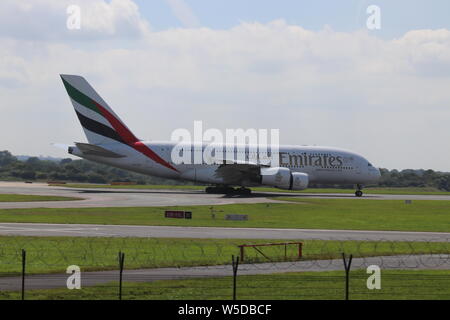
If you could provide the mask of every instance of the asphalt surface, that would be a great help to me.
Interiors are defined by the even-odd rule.
[[[381,241],[409,241],[450,242],[450,233],[379,231],[330,230],[235,228],[183,227],[151,226],[91,225],[18,223],[0,223],[0,235],[46,236],[99,237],[185,238],[252,239],[303,239]],[[266,197],[288,196],[304,198],[355,199],[355,201],[366,199],[391,200],[450,200],[450,196],[396,195],[367,195],[360,199],[355,198],[352,194],[316,194],[260,193],[247,197],[230,197],[219,195],[209,195],[201,191],[181,190],[144,190],[122,189],[75,189],[60,187],[50,187],[45,184],[29,184],[13,182],[0,182],[0,193],[65,196],[83,198],[84,200],[72,201],[0,203],[0,208],[40,208],[127,207],[188,205],[215,205],[237,203],[252,203],[279,202]],[[205,267],[144,269],[138,270],[124,270],[123,281],[144,282],[162,280],[232,276],[231,265]],[[352,259],[352,269],[363,268],[375,264],[385,269],[450,269],[450,255],[411,255]],[[239,275],[271,274],[288,272],[343,270],[342,260],[318,260],[313,261],[255,264],[241,264],[239,270]],[[65,288],[68,274],[28,275],[26,281],[26,289],[38,289]],[[82,272],[82,286],[91,286],[118,280],[118,271]],[[0,277],[0,290],[21,290],[21,277]]]
[[[371,265],[377,265],[383,270],[450,270],[450,255],[420,255],[414,256],[402,255],[400,256],[385,256],[365,258],[353,258],[351,266],[352,270],[366,268]],[[230,264],[221,266],[174,268],[143,269],[135,270],[123,270],[123,281],[130,282],[149,282],[159,280],[168,280],[232,276],[232,268]],[[341,259],[321,260],[256,264],[239,264],[239,275],[262,275],[291,272],[320,271],[343,271],[343,263]],[[66,288],[69,274],[49,274],[45,275],[35,275],[27,276],[25,282],[25,290],[41,289]],[[81,269],[81,287],[104,284],[112,281],[119,282],[119,271],[83,272]],[[0,277],[0,291],[21,291],[21,277]]]
[[[335,230],[289,229],[243,228],[201,227],[146,226],[108,225],[73,224],[50,224],[28,223],[0,223],[0,235],[33,236],[59,236],[82,237],[127,237],[150,238],[182,238],[205,239],[213,238],[218,239],[270,239],[291,240],[295,239],[308,240],[318,239],[344,241],[349,240],[372,241],[414,241],[437,242],[450,242],[450,233],[426,232],[375,231]]]
[[[39,195],[60,196],[81,198],[84,200],[70,201],[19,202],[0,202],[0,209],[5,208],[72,208],[97,207],[137,207],[160,206],[195,205],[215,205],[239,203],[250,203],[273,202],[264,196],[246,197],[228,197],[221,195],[216,195],[206,194],[202,191],[188,190],[155,190],[151,189],[145,190],[121,189],[85,189],[58,187],[37,183],[29,184],[14,182],[0,182],[0,194],[16,194]]]
[[[60,187],[53,187],[39,183],[27,184],[19,182],[0,182],[0,194],[8,193],[13,194],[48,195],[74,197],[82,198],[85,200],[73,201],[22,202],[0,202],[0,209],[5,208],[37,208],[41,207],[50,208],[72,208],[95,207],[136,207],[159,206],[196,205],[214,205],[244,203],[256,203],[279,202],[276,200],[269,199],[266,197],[286,197],[309,198],[340,199],[353,199],[356,201],[367,199],[386,200],[450,200],[450,196],[442,195],[366,195],[362,198],[357,198],[351,194],[340,194],[278,193],[274,192],[266,193],[255,193],[250,196],[230,196],[207,194],[202,191],[190,190],[160,190],[148,189],[144,190],[128,189],[80,189]]]
[[[153,226],[93,225],[18,223],[0,223],[0,235],[41,236],[107,237],[197,238],[240,239],[313,239],[336,240],[401,241],[413,241],[446,242],[450,241],[450,233],[417,232],[377,231],[285,229],[239,228],[181,227]],[[309,198],[336,198],[355,199],[355,201],[363,201],[363,199],[450,200],[450,196],[396,195],[367,195],[363,198],[359,199],[350,194],[306,194],[262,193],[253,195],[249,197],[229,197],[221,195],[210,195],[201,191],[179,190],[151,190],[115,189],[83,189],[59,187],[54,187],[39,183],[27,184],[20,182],[0,182],[0,193],[65,196],[84,198],[84,200],[68,201],[0,203],[0,208],[37,208],[41,207],[58,208],[157,206],[186,205],[215,205],[235,203],[246,203],[279,202],[266,197],[283,196]]]

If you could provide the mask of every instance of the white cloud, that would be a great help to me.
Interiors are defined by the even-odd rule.
[[[185,27],[193,28],[201,26],[200,25],[200,23],[197,17],[192,10],[187,4],[184,0],[166,0],[167,4],[168,3],[172,10],[174,14],[181,22]]]
[[[35,0],[31,1],[4,0],[0,1],[0,36],[26,40],[46,40],[59,41],[82,40],[94,40],[124,37],[140,37],[149,30],[149,24],[140,15],[137,5],[131,0],[113,0],[109,2],[102,0]],[[66,23],[69,16],[67,8],[73,5],[79,6],[81,15],[81,28],[77,30],[69,30]]]
[[[229,30],[195,29],[174,29],[158,32],[144,32],[130,44],[119,46],[117,40],[110,46],[86,47],[62,38],[38,42],[23,38],[0,38],[0,94],[2,98],[0,125],[0,135],[4,137],[0,149],[9,149],[15,153],[63,155],[50,146],[50,142],[67,142],[83,140],[83,135],[58,76],[59,72],[84,75],[139,137],[166,140],[174,129],[181,127],[192,129],[193,120],[204,120],[206,127],[227,128],[281,128],[281,143],[330,145],[352,149],[365,155],[377,165],[390,168],[431,168],[450,171],[448,160],[450,152],[445,149],[450,132],[448,121],[450,117],[450,30],[415,30],[396,40],[382,40],[363,31],[350,33],[336,32],[328,28],[321,31],[310,31],[278,20],[267,24],[243,23]],[[124,14],[129,17],[140,17],[137,9]],[[121,34],[120,23],[116,23],[114,33]],[[99,23],[97,32],[109,34]]]

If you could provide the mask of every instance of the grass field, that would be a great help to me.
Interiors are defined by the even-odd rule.
[[[249,276],[238,276],[237,283],[237,300],[343,300],[345,296],[343,270],[333,272],[312,272]],[[369,290],[366,285],[367,277],[365,270],[356,270],[350,272],[349,298],[356,300],[446,300],[450,299],[450,271],[436,271],[432,270],[416,271],[396,271],[386,270],[381,272],[381,290]],[[123,299],[158,300],[232,300],[232,279],[229,277],[187,280],[169,280],[144,283],[124,283],[123,290]],[[114,300],[118,299],[118,283],[112,283],[91,287],[86,287],[79,290],[58,289],[46,290],[31,290],[26,292],[26,299],[33,300],[102,300],[107,299]],[[0,295],[1,300],[20,299],[20,293],[2,291]]]
[[[100,188],[123,189],[156,189],[179,190],[204,190],[206,186],[182,185],[112,185],[90,184],[66,184],[62,185],[52,185],[57,186],[73,188]],[[429,187],[420,188],[420,187],[391,188],[383,187],[371,187],[363,189],[364,193],[371,194],[397,194],[402,195],[406,194],[417,195],[450,195],[450,192],[442,191],[438,189]],[[334,193],[353,194],[356,190],[350,189],[324,188],[311,188],[300,191],[294,191],[265,187],[258,187],[254,188],[250,188],[255,192],[275,192],[298,193]]]
[[[245,244],[290,242],[286,240],[262,240],[235,239],[231,240],[215,239],[176,239],[134,238],[89,238],[67,237],[28,237],[4,236],[0,239],[0,275],[9,276],[18,274],[21,270],[21,250],[25,249],[27,253],[27,274],[65,272],[67,266],[75,264],[81,267],[83,271],[108,270],[118,269],[117,261],[118,251],[125,252],[125,267],[129,269],[143,268],[174,267],[230,264],[232,255],[239,255],[238,245]],[[413,254],[450,253],[450,243],[402,242],[388,242],[304,240],[303,245],[303,260],[312,260],[341,258],[342,251],[357,257]],[[258,248],[273,261],[297,260],[298,246],[287,246],[286,259],[284,246]],[[250,248],[245,251],[245,263],[270,262],[255,250]]]
[[[71,208],[57,209],[47,208],[25,209],[0,209],[0,222],[68,223],[77,224],[106,224],[189,226],[230,227],[289,228],[324,229],[382,230],[417,231],[450,232],[450,201],[414,200],[412,204],[407,204],[399,200],[315,199],[284,199],[298,203],[244,204],[235,204],[214,206],[216,218],[212,219],[210,206],[156,207],[108,208]],[[164,219],[164,210],[187,210],[193,212],[193,220],[175,219]],[[231,213],[238,214],[246,214],[250,217],[248,221],[225,221],[224,216]]]
[[[30,195],[13,194],[0,194],[0,202],[24,202],[45,201],[67,201],[82,200],[82,198],[71,197],[53,196]]]

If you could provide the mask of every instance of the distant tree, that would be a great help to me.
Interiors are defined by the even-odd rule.
[[[26,162],[27,165],[32,167],[34,166],[38,166],[40,163],[40,159],[36,157],[31,157],[27,159]]]
[[[0,167],[2,166],[6,166],[14,162],[16,162],[18,161],[16,157],[15,157],[8,151],[0,151]]]
[[[98,174],[89,174],[87,178],[87,181],[91,183],[106,183],[107,181],[104,177]]]
[[[48,174],[42,173],[38,173],[40,174],[36,174],[36,179],[39,180],[46,180],[48,176],[46,175]]]
[[[22,172],[20,176],[22,179],[29,180],[35,180],[36,176],[36,173],[32,171],[25,171],[23,172]]]
[[[448,175],[446,176],[442,176],[437,179],[437,188],[441,190],[450,191],[450,176]]]
[[[60,162],[61,165],[64,165],[72,162],[73,160],[69,158],[64,158],[66,159],[62,159]]]
[[[73,182],[108,183],[114,181],[127,181],[136,182],[140,184],[167,184],[171,185],[182,184],[192,185],[196,183],[186,181],[172,180],[144,175],[131,172],[85,160],[81,160],[63,159],[59,162],[47,160],[41,160],[36,157],[31,157],[25,162],[20,161],[8,151],[0,151],[0,179],[15,180],[53,180]],[[391,170],[380,168],[381,177],[377,184],[370,186],[393,187],[429,187],[436,188],[441,190],[450,191],[450,173],[446,173],[430,170]],[[354,188],[354,185],[334,185],[334,186],[314,184],[309,187],[327,187]]]

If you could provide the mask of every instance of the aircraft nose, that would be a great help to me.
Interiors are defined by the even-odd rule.
[[[375,174],[377,181],[380,177],[381,179],[381,173],[379,169],[380,168],[376,168],[376,172]]]
[[[379,169],[374,167],[370,167],[368,170],[368,177],[371,181],[375,182],[379,180],[381,176],[381,173]]]
[[[378,181],[379,180],[381,176],[381,172],[380,172],[379,168],[373,168],[373,170],[371,170],[371,176],[374,181]]]

